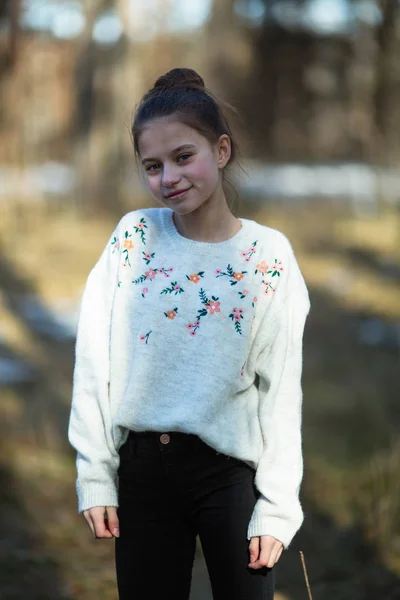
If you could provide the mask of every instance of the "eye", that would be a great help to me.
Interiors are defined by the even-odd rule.
[[[152,164],[154,165],[150,165],[145,168],[146,172],[150,173],[155,171],[159,169],[160,167],[160,165],[158,164]]]
[[[183,154],[179,156],[177,160],[179,161],[177,162],[182,162],[188,160],[192,155],[188,153],[184,154]]]

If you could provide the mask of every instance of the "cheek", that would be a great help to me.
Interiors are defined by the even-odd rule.
[[[206,159],[200,159],[193,164],[191,169],[190,174],[193,180],[198,180],[200,184],[202,182],[210,184],[214,184],[218,180],[218,176],[219,172],[217,167],[214,162]]]
[[[155,176],[148,176],[147,178],[147,182],[151,193],[155,194],[159,191],[160,187],[160,179],[159,177],[154,175]]]

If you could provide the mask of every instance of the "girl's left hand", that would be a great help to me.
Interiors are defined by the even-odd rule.
[[[283,550],[283,543],[272,536],[266,535],[260,536],[252,537],[249,545],[250,559],[249,568],[258,569],[264,567],[272,568],[278,561]]]

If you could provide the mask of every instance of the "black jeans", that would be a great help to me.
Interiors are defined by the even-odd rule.
[[[257,497],[257,492],[253,483],[255,471],[243,462],[215,451],[196,436],[182,433],[130,432],[128,440],[120,449],[119,488],[119,503],[120,537],[115,540],[117,580],[120,600],[188,600],[189,596],[197,535],[199,535],[212,587],[214,600],[272,600],[274,596],[274,568],[252,569],[248,567],[249,560],[247,528]]]

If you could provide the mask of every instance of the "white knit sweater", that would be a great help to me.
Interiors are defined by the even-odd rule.
[[[251,220],[241,218],[242,227],[231,239],[218,243],[199,242],[183,237],[175,227],[170,208],[152,208],[130,212],[121,219],[96,265],[89,274],[82,300],[77,336],[72,405],[69,427],[69,440],[77,452],[77,488],[80,512],[93,506],[118,506],[118,451],[131,430],[179,431],[196,434],[218,451],[239,458],[256,469],[255,484],[261,493],[248,526],[248,537],[271,534],[287,548],[303,521],[299,492],[303,470],[301,439],[301,385],[303,328],[310,306],[308,292],[289,241],[282,233]]]

